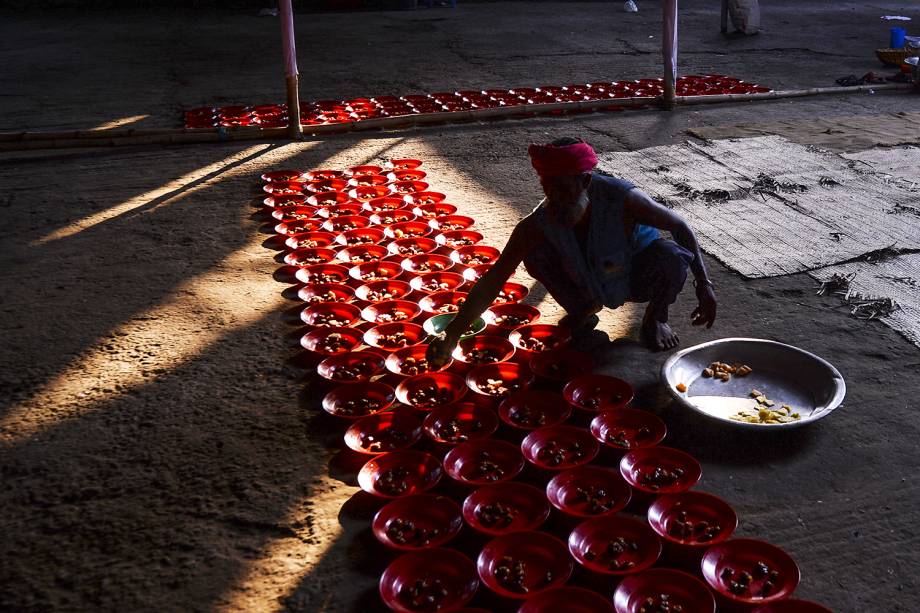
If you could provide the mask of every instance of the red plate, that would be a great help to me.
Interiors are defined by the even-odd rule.
[[[409,281],[410,285],[414,291],[418,291],[429,294],[447,291],[453,291],[463,286],[465,282],[461,274],[450,272],[434,272],[420,274]]]
[[[703,583],[687,573],[667,568],[654,568],[635,575],[624,578],[617,587],[613,599],[616,613],[640,613],[648,598],[654,599],[655,607],[659,605],[661,595],[667,595],[669,604],[682,606],[683,611],[698,613],[716,613],[716,603],[711,593]]]
[[[546,521],[550,513],[550,506],[543,491],[533,486],[517,482],[506,482],[481,486],[466,498],[462,508],[463,518],[473,529],[490,536],[498,536],[515,532],[535,530]]]
[[[315,194],[325,192],[339,192],[345,190],[347,187],[347,181],[340,179],[326,179],[324,180],[319,180],[306,184],[305,191]]]
[[[398,210],[384,211],[372,214],[370,218],[371,223],[375,225],[388,226],[395,223],[399,223],[416,219],[415,214],[408,210],[404,209],[400,209]]]
[[[333,302],[349,302],[354,296],[354,290],[347,285],[339,284],[308,284],[299,290],[298,297],[307,304],[315,304]]]
[[[385,197],[390,193],[389,188],[383,185],[375,185],[371,186],[364,186],[353,188],[347,192],[347,196],[362,203],[371,201],[372,200]]]
[[[428,347],[425,343],[395,350],[387,356],[385,365],[387,370],[396,375],[403,377],[409,377],[430,372],[425,358]],[[448,369],[450,365],[449,361],[437,371],[443,371]]]
[[[594,361],[589,354],[571,349],[564,348],[555,350],[540,352],[532,357],[529,364],[532,371],[538,376],[556,382],[567,382],[577,376],[591,371],[594,367]],[[495,311],[497,307],[492,306],[490,310]]]
[[[711,546],[703,556],[701,566],[704,581],[719,595],[734,603],[755,604],[764,604],[786,598],[794,592],[800,579],[800,571],[795,561],[782,549],[764,541],[752,539],[733,539]],[[743,571],[753,575],[750,584],[743,594],[737,594],[730,592],[730,585]],[[770,572],[778,572],[778,577],[772,581],[773,587],[763,596],[763,584],[770,580]],[[757,571],[757,566],[760,561],[768,566],[767,575]],[[726,571],[729,567],[733,572],[730,577]]]
[[[361,165],[348,168],[346,174],[352,177],[366,175],[376,175],[381,173],[383,169],[381,166],[371,165]]]
[[[423,181],[396,181],[389,184],[389,188],[392,193],[402,196],[407,203],[414,204],[412,200],[405,198],[405,196],[424,191],[429,187],[429,184]]]
[[[342,233],[353,230],[367,228],[370,224],[369,218],[358,215],[344,215],[328,219],[323,224],[323,228],[327,231],[335,233]]]
[[[424,422],[425,434],[434,442],[447,445],[455,445],[469,441],[489,438],[498,428],[499,423],[494,411],[488,408],[475,403],[461,402],[435,408],[427,415]]]
[[[365,332],[363,340],[366,345],[388,353],[404,346],[411,346],[419,344],[427,337],[427,333],[423,330],[422,326],[412,323],[394,322],[374,326]],[[402,346],[402,338],[406,344]],[[388,337],[398,337],[389,340]]]
[[[305,173],[305,179],[309,181],[313,181],[331,179],[336,179],[345,175],[342,171],[336,170],[320,169],[322,170],[315,170]]]
[[[397,409],[393,411],[381,412],[363,417],[352,423],[346,431],[344,437],[346,445],[355,452],[363,454],[374,455],[405,449],[415,444],[422,437],[422,422],[416,412],[406,409]]]
[[[437,244],[445,246],[452,249],[456,249],[464,246],[477,244],[483,240],[483,235],[477,231],[467,230],[454,230],[440,233],[434,237]]]
[[[339,261],[352,266],[369,262],[375,262],[383,259],[389,255],[389,253],[386,248],[379,245],[372,245],[371,244],[345,248],[339,251],[335,256]]]
[[[384,233],[385,236],[392,239],[399,239],[409,237],[426,237],[433,233],[432,229],[422,221],[414,220],[392,224],[386,227]]]
[[[559,394],[547,391],[527,390],[512,395],[502,401],[498,408],[498,414],[501,421],[518,430],[528,431],[547,426],[552,426],[561,424],[567,420],[571,413],[571,407]]]
[[[647,517],[650,526],[663,540],[698,550],[724,541],[730,538],[737,526],[738,520],[735,512],[729,504],[720,498],[711,494],[695,491],[688,491],[658,497],[649,508]]]
[[[343,246],[352,247],[362,245],[376,245],[384,242],[384,234],[383,230],[377,227],[366,227],[353,230],[345,231],[335,236],[335,242]]]
[[[430,253],[425,253],[404,258],[401,262],[403,269],[414,274],[420,274],[432,272],[444,272],[454,267],[454,263],[449,257],[442,255]]]
[[[587,464],[596,456],[599,450],[599,445],[587,430],[579,427],[558,425],[539,428],[533,431],[524,438],[521,444],[522,452],[526,460],[539,468],[547,470],[564,470]]]
[[[396,393],[397,397],[401,403],[420,410],[429,411],[439,406],[451,404],[460,400],[467,391],[461,378],[453,374],[445,372],[437,372],[435,373],[427,373],[409,377],[404,380],[397,386]],[[423,391],[435,394],[423,400],[418,398],[416,394]]]
[[[614,613],[614,607],[608,600],[596,592],[583,588],[566,586],[549,590],[529,599],[519,608],[517,613],[557,613],[561,611],[568,613]]]
[[[424,189],[417,190],[413,193],[405,194],[404,199],[407,203],[413,206],[429,205],[438,203],[446,200],[446,195],[439,192],[427,191],[427,184],[418,182],[420,186],[425,185]]]
[[[493,265],[498,259],[501,253],[497,248],[485,245],[477,244],[458,248],[451,253],[451,259],[455,262],[464,266],[472,267],[483,265]]]
[[[620,474],[616,471],[596,466],[583,466],[564,471],[551,478],[546,488],[547,498],[552,505],[566,515],[578,518],[585,518],[614,513],[626,507],[631,498],[631,490]]]
[[[366,321],[377,324],[382,324],[394,322],[411,323],[421,312],[417,304],[407,300],[390,300],[369,305],[362,310],[361,316]]]
[[[434,315],[445,313],[453,313],[458,312],[467,297],[467,293],[458,291],[442,291],[429,294],[419,301],[419,306],[424,313],[429,313]]]
[[[283,196],[301,194],[303,194],[304,184],[298,181],[272,181],[263,186],[263,191],[274,196]]]
[[[530,324],[516,328],[509,335],[509,339],[516,347],[520,356],[527,364],[536,352],[565,347],[571,339],[571,334],[569,330],[560,326],[545,324]],[[534,342],[539,343],[534,346]]]
[[[286,236],[291,237],[307,233],[321,230],[322,224],[317,220],[306,219],[302,220],[297,220],[282,222],[276,225],[274,229],[276,233]]]
[[[354,279],[363,283],[369,283],[382,280],[394,280],[400,277],[404,272],[403,268],[397,263],[384,260],[379,261],[369,262],[353,266],[349,270],[349,275]]]
[[[455,214],[457,212],[457,208],[455,205],[444,202],[434,202],[436,203],[416,205],[412,210],[415,215],[427,219],[431,219],[443,216]]]
[[[333,206],[339,204],[343,204],[349,201],[349,197],[344,193],[337,191],[328,191],[315,193],[307,198],[307,204],[318,207],[324,207]]]
[[[317,373],[324,378],[337,383],[349,383],[364,382],[381,372],[384,368],[384,359],[374,352],[366,351],[353,351],[346,353],[342,353],[330,356],[322,361],[317,367]]]
[[[355,297],[360,300],[372,303],[377,303],[392,300],[400,300],[405,298],[411,291],[409,284],[405,281],[393,280],[381,280],[365,284],[357,288],[355,292]]]
[[[426,174],[424,171],[416,170],[393,170],[387,173],[386,178],[390,181],[394,182],[399,181],[420,181],[426,178]]]
[[[574,566],[563,542],[545,532],[525,531],[500,536],[487,543],[478,557],[477,568],[481,580],[491,590],[502,597],[518,599],[528,599],[540,593],[565,584],[571,575]],[[523,581],[526,591],[498,581],[496,575],[499,568],[507,557],[524,563],[524,574]]]
[[[524,466],[524,460],[518,447],[508,442],[495,439],[479,439],[461,443],[449,451],[444,458],[444,468],[449,477],[460,483],[475,486],[510,481],[520,473]]]
[[[508,339],[500,336],[478,335],[461,339],[452,354],[453,359],[469,368],[484,363],[506,362],[514,356],[514,348]]]
[[[302,221],[307,222],[316,215],[316,208],[307,206],[296,206],[289,206],[275,207],[272,211],[272,217],[280,222]]]
[[[385,411],[393,402],[395,398],[393,388],[383,383],[371,382],[355,383],[342,385],[333,389],[325,395],[322,401],[322,408],[331,415],[353,420],[368,415]]]
[[[452,549],[432,548],[407,553],[399,557],[387,567],[380,579],[379,590],[382,600],[387,607],[400,613],[416,613],[424,609],[419,603],[412,604],[414,599],[410,591],[420,581],[437,582],[447,592],[447,596],[437,603],[439,610],[453,611],[469,602],[475,594],[479,586],[475,565],[469,558]]]
[[[274,171],[270,171],[262,174],[261,179],[265,182],[291,182],[300,181],[304,176],[304,172],[297,170],[278,170]]]
[[[511,282],[506,282],[502,287],[499,294],[493,302],[493,305],[507,304],[520,302],[522,300],[529,294],[529,289],[523,284]]]
[[[328,356],[353,351],[360,345],[362,336],[360,330],[355,328],[343,327],[331,327],[327,328],[320,328],[305,335],[301,338],[301,345],[307,350],[320,355]],[[334,340],[341,340],[340,347],[334,348],[324,345],[328,340],[331,335]]]
[[[407,205],[401,198],[392,196],[385,196],[387,197],[375,198],[363,203],[363,207],[366,212],[371,213],[386,211],[393,211],[406,209]]]
[[[591,421],[590,430],[593,436],[602,444],[614,450],[624,452],[633,449],[649,447],[659,444],[667,434],[667,426],[659,417],[648,411],[636,409],[617,409],[602,412]]]
[[[452,500],[444,496],[428,494],[420,494],[396,499],[388,503],[376,513],[371,525],[374,536],[384,545],[396,550],[409,551],[439,547],[456,537],[463,525],[463,520],[460,507]]]
[[[540,319],[540,311],[531,305],[516,303],[507,303],[491,306],[483,316],[486,323],[496,334],[509,334],[516,328],[534,323]]]
[[[817,603],[810,601],[795,599],[786,599],[757,607],[752,613],[832,613],[831,610]]]
[[[392,241],[387,247],[390,254],[406,257],[430,253],[437,249],[438,245],[433,239],[425,237],[409,237]]]
[[[662,550],[662,545],[655,532],[643,521],[622,515],[608,514],[586,520],[578,525],[569,536],[568,547],[570,553],[580,565],[593,572],[605,575],[625,575],[638,573],[654,564],[658,559]]]
[[[387,168],[395,170],[413,170],[421,166],[423,162],[417,159],[403,158],[391,159],[386,165]]]
[[[335,259],[335,251],[327,248],[306,248],[304,249],[297,249],[286,254],[283,261],[290,266],[305,266],[328,263]]]
[[[401,450],[374,456],[359,471],[357,480],[360,487],[365,491],[373,495],[385,498],[397,498],[421,493],[434,487],[440,479],[443,472],[439,461],[432,455],[424,452],[411,450]]]
[[[360,309],[352,304],[340,302],[328,302],[311,305],[302,310],[300,316],[302,321],[308,326],[323,327],[349,327],[360,321]]]
[[[429,220],[428,225],[433,229],[440,233],[461,230],[466,230],[470,228],[475,224],[475,220],[471,217],[467,216],[454,214],[441,217],[437,217]]]
[[[501,362],[490,364],[481,364],[471,369],[466,377],[466,385],[475,393],[488,398],[495,399],[505,398],[513,393],[525,390],[530,387],[534,379],[531,373],[526,368],[515,362]]]
[[[263,204],[271,208],[285,206],[304,206],[306,201],[307,196],[300,194],[292,194],[294,195],[274,196],[269,196],[263,199]]]
[[[492,264],[489,263],[477,265],[463,269],[463,275],[465,280],[471,285],[475,284],[492,266]]]
[[[285,245],[291,249],[314,248],[323,248],[328,247],[335,242],[335,235],[331,233],[320,231],[310,231],[308,232],[299,232],[289,236],[285,241]]]
[[[360,175],[354,176],[347,181],[347,185],[351,187],[380,186],[387,184],[389,180],[386,176],[379,174],[364,174]]]
[[[701,467],[698,461],[688,454],[679,450],[667,447],[656,446],[637,449],[630,452],[623,456],[620,463],[620,471],[630,486],[637,490],[653,494],[664,494],[677,493],[689,490],[698,482],[701,476]],[[645,480],[652,477],[659,468],[673,474],[664,478],[664,482],[657,485],[649,485]],[[674,474],[678,468],[682,473]]]
[[[343,266],[332,264],[319,264],[302,267],[298,269],[295,274],[296,279],[302,283],[308,284],[315,283],[331,283],[342,284],[347,283],[349,278],[348,269]]]
[[[360,203],[348,201],[344,203],[326,206],[317,210],[317,216],[327,219],[350,216],[366,217],[363,207]]]

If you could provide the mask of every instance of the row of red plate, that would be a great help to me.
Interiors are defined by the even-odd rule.
[[[459,216],[443,194],[429,191],[419,160],[401,159],[384,165],[306,172],[284,170],[263,174],[264,201],[288,250],[284,260],[300,283],[301,319],[307,327],[301,345],[327,387],[321,408],[346,424],[343,440],[350,451],[370,458],[357,474],[360,488],[386,502],[372,521],[373,535],[389,549],[402,552],[381,575],[379,586],[384,603],[395,611],[464,610],[482,583],[487,589],[481,599],[492,608],[523,601],[519,611],[658,611],[661,604],[683,604],[683,611],[715,611],[716,603],[763,611],[826,611],[817,604],[787,599],[800,579],[798,567],[785,552],[763,541],[731,538],[738,520],[731,506],[715,496],[692,490],[702,475],[699,463],[685,452],[659,445],[668,431],[663,421],[648,411],[624,408],[633,398],[632,386],[620,379],[591,373],[592,358],[567,347],[571,336],[561,327],[539,323],[540,311],[520,302],[527,294],[526,286],[510,282],[484,316],[484,332],[465,338],[438,373],[427,369],[424,322],[457,311],[470,285],[496,260],[499,250],[483,245],[471,217]],[[619,580],[612,599],[588,588],[565,586],[577,566],[589,576],[607,578],[603,591]],[[752,575],[741,596],[731,592],[745,571]],[[472,537],[455,539],[466,524]],[[760,573],[755,563],[764,562],[770,568]]]
[[[664,82],[660,78],[629,81],[599,82],[561,86],[543,86],[532,88],[469,90],[413,95],[301,102],[301,122],[305,125],[319,125],[358,121],[380,117],[401,116],[424,113],[454,112],[496,107],[563,102],[592,101],[619,98],[636,98],[661,96]],[[200,107],[184,112],[185,127],[192,128],[259,126],[269,128],[285,127],[287,123],[287,107],[283,103],[250,106]],[[678,78],[675,92],[681,96],[755,93],[770,92],[768,88],[721,75],[691,75]]]

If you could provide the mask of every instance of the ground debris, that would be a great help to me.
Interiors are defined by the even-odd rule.
[[[774,194],[783,192],[788,193],[797,193],[806,191],[808,189],[806,185],[790,182],[777,181],[775,178],[765,174],[759,174],[749,190],[750,193],[770,193]]]
[[[714,189],[696,190],[688,184],[684,182],[674,182],[675,191],[677,195],[689,199],[702,200],[708,203],[729,201],[732,197],[732,193],[727,190],[721,189]]]
[[[831,295],[847,295],[851,283],[856,274],[844,275],[835,272],[831,277],[826,280],[821,282],[817,292],[818,296]]]
[[[886,297],[868,297],[857,294],[852,294],[846,301],[848,305],[852,306],[851,315],[859,319],[870,320],[879,317],[885,317],[901,308],[893,299]]]

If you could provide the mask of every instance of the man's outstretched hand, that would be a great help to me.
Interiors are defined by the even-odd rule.
[[[456,346],[457,342],[445,335],[436,337],[429,343],[426,352],[426,359],[428,362],[430,371],[436,371],[446,364],[451,358],[451,354]]]
[[[717,301],[712,287],[708,284],[701,284],[696,291],[698,301],[698,305],[691,315],[691,323],[696,326],[703,325],[707,328],[711,328],[716,318],[717,308]]]

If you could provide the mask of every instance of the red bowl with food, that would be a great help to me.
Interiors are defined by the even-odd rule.
[[[522,531],[497,537],[485,545],[477,560],[477,569],[481,580],[490,590],[505,598],[528,599],[540,593],[566,584],[575,566],[562,541],[544,532]]]
[[[302,230],[289,235],[285,242],[286,246],[292,249],[327,248],[334,248],[336,236],[334,234],[323,231]],[[299,228],[312,227],[322,228],[321,224],[317,225],[311,222],[309,225],[304,225],[298,226]]]
[[[541,315],[539,310],[531,305],[519,303],[508,303],[491,306],[487,312],[482,315],[487,325],[487,332],[493,334],[501,334],[507,336],[517,328],[532,324],[538,321]]]
[[[427,191],[427,187],[426,190],[418,190],[412,193],[408,193],[403,196],[404,200],[413,207],[418,206],[436,204],[446,200],[446,195],[439,192]]]
[[[731,603],[747,605],[761,605],[788,598],[795,590],[800,579],[800,570],[793,558],[781,548],[764,541],[746,538],[729,540],[712,546],[704,553],[701,565],[703,579],[719,597]]]
[[[364,284],[384,280],[395,280],[402,276],[404,272],[403,268],[398,263],[385,260],[368,262],[352,266],[349,270],[349,274],[351,278]]]
[[[421,311],[416,303],[406,300],[389,300],[369,305],[364,308],[361,313],[362,318],[366,321],[376,324],[382,324],[394,322],[410,323],[420,315]]]
[[[365,344],[371,347],[387,353],[422,343],[427,336],[427,334],[420,325],[404,322],[393,322],[376,325],[365,332],[363,339]]]
[[[393,196],[384,196],[386,197],[372,199],[363,203],[362,207],[365,212],[370,214],[374,213],[401,210],[406,209],[408,205],[401,198]]]
[[[337,179],[344,176],[343,171],[328,169],[319,169],[306,172],[304,178],[309,181],[316,181],[332,179]]]
[[[263,204],[270,209],[275,208],[289,206],[305,206],[307,196],[303,194],[291,194],[289,195],[277,195],[269,196],[263,199]]]
[[[459,291],[441,291],[428,294],[419,301],[419,306],[422,312],[431,314],[454,313],[458,312],[465,301],[468,293]]]
[[[305,187],[305,192],[316,193],[342,191],[347,188],[347,181],[343,179],[323,179],[308,183]]]
[[[386,168],[396,170],[413,170],[419,167],[424,163],[421,160],[409,158],[397,158],[391,160],[386,164]]]
[[[438,247],[437,243],[432,239],[427,237],[409,237],[391,241],[387,247],[389,254],[409,257],[431,253],[435,251]]]
[[[387,226],[396,223],[401,223],[407,221],[415,220],[416,216],[411,211],[404,209],[389,211],[383,211],[371,214],[369,219],[373,225]]]
[[[290,205],[272,208],[272,217],[280,222],[299,221],[304,221],[312,219],[316,215],[317,211],[315,207],[296,205]]]
[[[448,231],[466,230],[474,226],[475,220],[469,216],[453,214],[435,218],[428,220],[428,225],[434,230],[440,233],[450,232]]]
[[[583,466],[558,473],[548,482],[546,490],[547,499],[554,507],[567,516],[575,518],[586,518],[615,513],[625,508],[631,499],[632,490],[617,471],[597,466]]]
[[[444,202],[437,202],[433,203],[416,205],[412,209],[413,213],[420,218],[429,219],[455,214],[458,209],[455,205]]]
[[[380,261],[390,255],[388,251],[385,247],[378,245],[360,245],[352,247],[347,247],[338,251],[335,256],[340,262],[352,266],[364,263]]]
[[[647,516],[649,525],[666,543],[670,543],[680,548],[702,553],[702,549],[725,541],[731,537],[737,527],[738,519],[735,512],[729,504],[719,497],[704,492],[689,491],[681,493],[660,496],[650,505]]]
[[[462,509],[463,517],[467,524],[479,532],[491,536],[498,536],[515,532],[537,530],[550,515],[550,506],[542,490],[528,484],[513,482],[487,484],[477,489],[465,499]]]
[[[506,282],[502,287],[498,295],[493,301],[493,305],[517,303],[524,299],[529,293],[529,289],[523,284],[512,282]]]
[[[361,344],[362,334],[357,328],[345,327],[327,327],[314,330],[304,335],[301,339],[301,346],[311,352],[320,356],[327,356],[354,351]]]
[[[659,417],[648,411],[636,409],[618,409],[600,412],[591,422],[590,427],[591,434],[602,444],[614,450],[623,452],[638,448],[649,447],[659,444],[667,434],[667,426]]]
[[[566,346],[571,341],[571,331],[561,326],[546,324],[536,324],[532,323],[515,328],[509,335],[509,339],[515,346],[518,354],[525,364],[529,364],[530,359],[537,353]]]
[[[327,191],[314,193],[306,199],[306,203],[315,207],[326,207],[347,203],[350,199],[348,195],[339,191]]]
[[[336,233],[341,233],[352,230],[361,229],[369,227],[370,222],[367,217],[356,215],[342,215],[344,216],[333,217],[326,220],[322,226],[325,231]]]
[[[687,491],[697,484],[701,476],[701,467],[698,461],[690,455],[674,448],[655,446],[633,450],[624,455],[620,463],[620,472],[629,485],[636,490],[650,494],[669,494]]]
[[[425,179],[427,174],[426,172],[419,170],[408,170],[392,170],[387,173],[386,176],[389,181],[420,181]]]
[[[568,348],[539,352],[531,358],[529,365],[531,369],[537,376],[555,383],[562,383],[567,382],[578,376],[591,371],[595,365],[593,358],[589,354]],[[498,307],[491,307],[492,312]]]
[[[456,445],[469,441],[489,438],[497,429],[499,423],[494,411],[479,404],[467,402],[460,402],[439,407],[431,411],[426,417],[424,423],[425,434],[436,443],[444,445]]]
[[[569,613],[614,613],[614,608],[610,601],[596,592],[584,588],[565,586],[543,592],[525,601],[523,605],[518,609],[517,613],[558,613],[562,611]]]
[[[490,364],[481,364],[472,368],[466,376],[466,384],[471,391],[478,395],[494,399],[502,399],[514,393],[528,389],[533,382],[534,378],[527,368],[515,362],[499,362]]]
[[[526,390],[512,395],[503,400],[498,408],[498,415],[502,422],[515,429],[525,431],[529,431],[548,426],[553,426],[561,424],[567,420],[571,413],[571,407],[558,393],[538,390]]]
[[[331,415],[353,420],[368,415],[385,411],[395,401],[395,394],[392,387],[383,383],[375,382],[365,382],[342,385],[337,387],[326,394],[322,401],[322,408]]]
[[[289,221],[281,222],[275,225],[274,230],[277,234],[288,237],[300,237],[301,235],[314,233],[319,234],[326,234],[322,229],[322,224],[319,220],[311,219],[299,219]],[[320,247],[325,245],[316,245]]]
[[[594,412],[620,409],[624,407],[632,400],[634,392],[632,386],[620,379],[609,376],[597,374],[588,374],[572,380],[562,389],[564,396],[575,408],[586,411]]]
[[[653,568],[624,578],[618,585],[613,597],[615,613],[641,613],[645,611],[678,610],[676,606],[688,613],[716,613],[716,603],[711,593],[703,582],[689,574],[669,568]]]
[[[303,249],[296,249],[286,254],[283,261],[288,265],[301,267],[319,264],[329,263],[336,258],[336,252],[328,248],[307,248]]]
[[[310,305],[325,303],[344,302],[349,302],[354,296],[354,290],[347,285],[339,284],[318,283],[316,284],[307,284],[297,292],[299,299]]]
[[[514,349],[509,340],[500,336],[477,335],[460,340],[452,353],[452,357],[455,361],[454,370],[460,374],[464,374],[477,365],[508,361],[514,356]]]
[[[360,165],[348,168],[345,174],[350,177],[379,174],[383,171],[383,167],[375,165]]]
[[[452,272],[432,272],[419,274],[409,281],[411,288],[415,291],[431,294],[442,292],[447,292],[456,290],[464,285],[464,281],[462,275]]]
[[[452,250],[455,250],[464,246],[474,245],[482,241],[484,237],[480,232],[471,230],[451,230],[453,231],[441,232],[434,237],[436,243]]]
[[[361,418],[352,423],[346,431],[344,437],[345,442],[348,448],[360,454],[375,455],[409,448],[417,442],[422,437],[422,420],[416,412],[403,408],[398,408],[392,411],[379,412]]]
[[[303,193],[304,183],[297,181],[271,181],[262,186],[263,191],[271,195],[278,196],[294,195]]]
[[[412,292],[410,284],[404,281],[385,279],[386,280],[375,281],[362,285],[355,290],[355,297],[359,300],[371,303],[378,303],[393,300],[402,300]]]
[[[492,268],[493,264],[489,263],[485,263],[463,268],[463,275],[469,286],[471,287],[477,283],[482,276]]]
[[[386,369],[393,374],[405,377],[410,377],[430,372],[428,362],[425,356],[429,345],[423,344],[420,344],[395,350],[387,356],[385,364]],[[447,370],[450,366],[450,360],[438,370],[439,371]]]
[[[341,353],[330,356],[321,361],[317,367],[317,375],[339,384],[365,382],[384,370],[384,359],[376,353],[368,351],[353,351],[346,353]]]
[[[625,575],[637,573],[650,567],[658,560],[662,551],[662,545],[657,535],[644,521],[623,515],[615,514],[607,514],[588,519],[579,524],[571,533],[568,540],[568,548],[570,553],[581,566],[592,572],[604,575]]]
[[[409,377],[400,382],[396,390],[397,397],[401,403],[419,410],[427,411],[456,402],[463,398],[467,390],[463,383],[463,379],[451,373],[445,372],[434,372],[421,374]]]
[[[444,496],[429,494],[417,494],[399,498],[388,503],[375,514],[371,526],[374,536],[384,545],[393,549],[405,551],[420,550],[442,546],[457,536],[464,524],[459,504]]]
[[[423,192],[428,189],[429,185],[427,182],[421,181],[407,180],[409,181],[396,181],[389,184],[388,186],[391,193],[402,196],[405,202],[412,204],[413,202],[405,197],[419,192]]]
[[[454,549],[428,548],[406,553],[391,563],[380,577],[379,592],[384,603],[388,608],[399,613],[414,613],[431,610],[454,611],[468,603],[474,596],[479,586],[475,563]]]
[[[387,238],[394,239],[400,239],[410,237],[426,237],[433,234],[433,230],[424,221],[414,220],[413,220],[388,225],[384,230],[384,234]]]
[[[501,254],[500,250],[494,247],[479,244],[460,247],[453,251],[450,256],[453,261],[464,266],[473,267],[473,266],[492,265],[496,262]]]
[[[333,264],[317,264],[299,268],[295,273],[295,278],[300,282],[306,284],[318,283],[347,284],[349,277],[348,269],[344,266]]]
[[[304,176],[304,172],[297,170],[276,170],[263,173],[261,176],[262,181],[267,182],[296,182],[301,180]]]
[[[301,319],[307,326],[320,327],[346,327],[351,326],[360,321],[360,309],[353,304],[340,302],[330,302],[311,305],[302,310],[300,314]]]
[[[447,256],[431,253],[426,253],[407,257],[403,259],[401,265],[407,271],[416,275],[431,272],[445,272],[450,270],[454,266],[454,262]]]
[[[832,613],[831,610],[815,602],[797,599],[786,599],[778,601],[772,602],[754,609],[751,613]]]
[[[524,459],[519,448],[511,443],[495,439],[477,439],[458,444],[445,455],[443,466],[449,477],[462,484],[470,486],[477,486],[513,480],[524,468]]]
[[[365,227],[343,232],[335,236],[335,242],[346,247],[353,247],[361,245],[376,245],[382,243],[385,238],[385,233],[380,227]]]
[[[422,493],[434,487],[442,477],[443,472],[440,462],[432,455],[424,452],[412,450],[399,450],[378,455],[366,462],[359,472],[357,477],[358,485],[366,492],[382,498],[397,498]]]
[[[347,186],[352,187],[381,186],[386,184],[390,181],[385,175],[379,174],[364,174],[353,176],[347,181]]]
[[[317,216],[326,219],[332,219],[341,217],[352,216],[364,217],[366,216],[361,203],[355,202],[347,202],[328,206],[317,209]]]
[[[589,463],[597,454],[599,450],[599,444],[587,430],[579,427],[559,425],[542,427],[534,430],[524,438],[521,444],[522,453],[527,461],[540,469],[557,471],[573,468]]]

